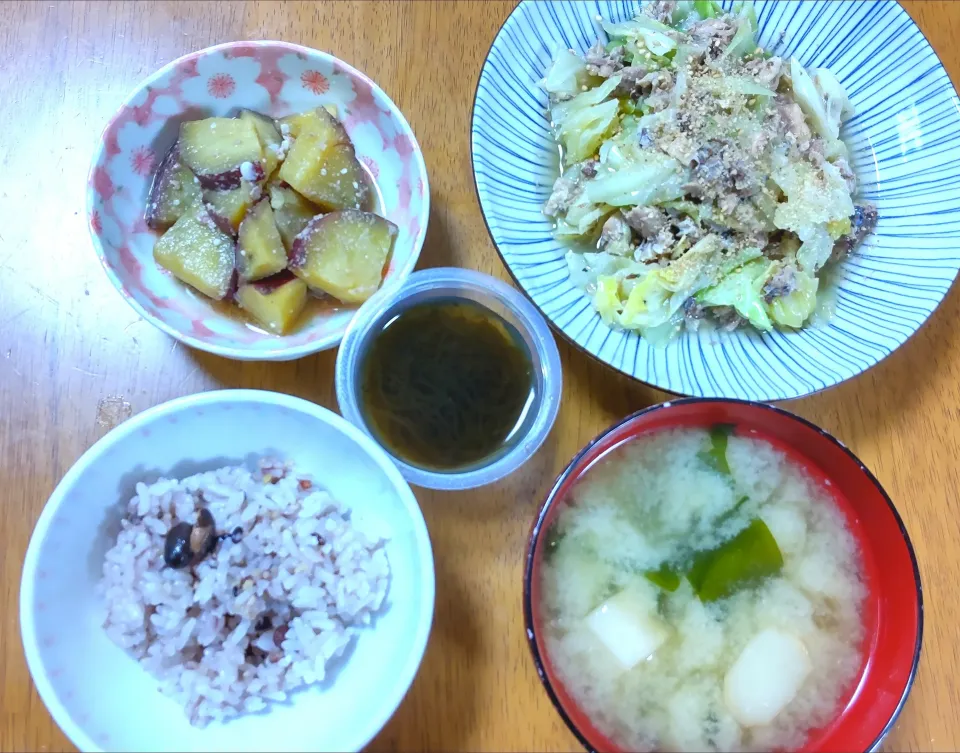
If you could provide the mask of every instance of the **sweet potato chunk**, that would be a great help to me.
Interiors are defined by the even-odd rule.
[[[369,189],[364,172],[355,156],[352,144],[337,144],[329,145],[311,132],[305,132],[295,141],[277,175],[305,197],[328,211],[350,208],[359,209],[367,206]]]
[[[325,167],[326,174],[321,170],[320,178],[310,186],[315,202],[339,209],[343,208],[368,209],[371,193],[366,174],[356,156],[353,146],[338,145],[328,155]]]
[[[296,139],[281,166],[278,177],[325,210],[335,210],[349,208],[362,208],[366,206],[369,190],[363,170],[356,158],[353,146],[344,127],[322,107],[290,118],[290,133],[296,133]]]
[[[171,226],[184,214],[195,209],[201,197],[201,190],[198,181],[190,169],[183,164],[179,156],[178,146],[175,142],[160,164],[152,184],[145,211],[145,219],[148,226],[154,229],[165,229]]]
[[[307,300],[307,285],[301,280],[286,271],[263,280],[247,284],[241,284],[236,294],[236,299],[240,306],[267,330],[276,334],[284,334],[290,330],[303,310]]]
[[[275,274],[286,268],[287,254],[274,220],[274,214],[268,200],[264,199],[255,205],[240,224],[236,265],[241,278],[246,281],[259,280]]]
[[[203,202],[212,219],[223,232],[236,236],[242,221],[250,208],[260,196],[260,188],[243,180],[237,188],[226,190],[204,190],[203,195]]]
[[[312,110],[286,116],[278,121],[281,127],[286,125],[291,136],[296,139],[302,133],[312,131],[329,135],[336,131],[336,136],[330,140],[348,142],[349,138],[338,120],[338,111],[336,105],[330,104]]]
[[[289,187],[278,184],[269,184],[268,189],[275,222],[284,244],[285,249],[289,252],[292,247],[294,239],[315,216],[319,214],[320,210]]]
[[[365,301],[378,289],[398,231],[394,224],[377,215],[353,209],[346,209],[313,219],[296,238],[290,256],[289,268],[314,290],[328,294],[346,303],[359,303]]]
[[[234,242],[229,236],[221,231],[201,207],[188,214],[183,215],[157,242],[154,249],[155,261],[179,279],[210,298],[220,300],[227,297],[233,289],[234,267]]]
[[[269,179],[279,166],[283,151],[282,147],[283,139],[281,133],[273,119],[260,113],[250,110],[242,110],[239,115],[240,119],[249,121],[254,127],[260,140],[265,180]]]
[[[239,118],[209,118],[201,120],[184,122],[180,127],[180,152],[182,160],[196,175],[204,188],[225,190],[238,187],[242,179],[252,182],[262,180],[264,176],[263,156],[259,136],[251,120]]]

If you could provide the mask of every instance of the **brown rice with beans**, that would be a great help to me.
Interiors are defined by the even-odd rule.
[[[348,511],[326,491],[288,465],[267,459],[254,472],[242,466],[229,466],[176,481],[162,478],[153,484],[137,483],[135,496],[128,503],[117,542],[106,554],[100,590],[106,605],[105,629],[110,638],[138,660],[160,683],[160,690],[183,704],[192,724],[199,725],[266,708],[271,701],[285,701],[292,691],[323,680],[332,661],[344,654],[354,636],[384,604],[389,581],[389,568],[382,540],[369,538],[352,526]]]

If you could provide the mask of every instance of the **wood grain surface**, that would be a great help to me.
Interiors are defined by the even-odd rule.
[[[290,393],[336,409],[333,387],[334,350],[288,364],[237,363],[189,350],[140,318],[110,285],[91,249],[84,209],[86,174],[101,128],[137,82],[176,56],[217,43],[245,39],[282,39],[332,52],[373,77],[405,112],[423,148],[432,184],[433,212],[420,266],[459,265],[507,278],[484,228],[471,177],[469,128],[474,89],[486,52],[513,2],[0,2],[0,436],[0,751],[73,749],[50,718],[32,685],[22,653],[18,622],[20,567],[34,523],[54,486],[84,450],[126,416],[180,395],[224,387],[262,388]],[[557,425],[541,451],[522,470],[488,489],[456,494],[416,490],[432,536],[437,569],[437,604],[433,634],[418,676],[395,716],[370,746],[372,750],[575,750],[579,746],[558,718],[538,681],[525,643],[521,610],[521,574],[525,542],[534,511],[557,473],[586,441],[629,412],[662,400],[664,396],[617,375],[561,343],[566,392]],[[960,618],[960,527],[957,516],[960,427],[960,299],[954,290],[925,327],[896,353],[866,374],[826,393],[786,405],[839,437],[874,471],[895,501],[913,538],[924,581],[926,630],[919,679],[886,751],[942,751],[960,748],[960,652],[955,637]],[[907,3],[956,83],[960,78],[960,1]]]

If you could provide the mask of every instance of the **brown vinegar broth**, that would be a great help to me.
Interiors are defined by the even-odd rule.
[[[415,304],[385,317],[383,325],[372,334],[360,367],[361,410],[372,433],[393,454],[410,464],[436,471],[453,471],[475,466],[503,453],[522,431],[535,395],[532,361],[529,350],[515,327],[495,312],[472,300],[457,298],[438,298]]]

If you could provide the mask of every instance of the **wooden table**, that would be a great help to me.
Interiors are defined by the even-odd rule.
[[[73,749],[46,712],[30,681],[19,639],[18,594],[21,563],[34,523],[57,481],[93,442],[128,415],[181,395],[225,386],[285,391],[333,408],[334,350],[284,365],[231,362],[183,347],[140,318],[121,298],[98,266],[88,239],[84,195],[88,165],[102,126],[137,82],[176,56],[217,43],[243,39],[284,39],[332,52],[374,77],[405,113],[422,144],[431,178],[433,213],[420,267],[457,264],[507,278],[486,234],[471,179],[469,127],[474,88],[485,54],[513,2],[191,2],[44,2],[0,3],[0,134],[0,272],[0,512],[0,751]],[[533,512],[556,474],[586,441],[617,419],[664,396],[620,377],[561,343],[566,392],[557,425],[544,447],[522,470],[495,486],[464,494],[417,491],[432,537],[437,568],[437,604],[433,635],[418,677],[398,712],[371,746],[372,750],[574,750],[578,748],[543,692],[528,654],[521,617],[521,571],[525,542]],[[913,694],[885,749],[926,751],[960,749],[960,656],[954,636],[960,620],[960,533],[956,510],[960,432],[960,297],[953,291],[930,322],[895,355],[850,383],[787,406],[839,436],[873,469],[897,504],[913,537],[924,581],[926,621],[923,661]],[[960,2],[909,2],[908,7],[956,81],[960,79]]]

